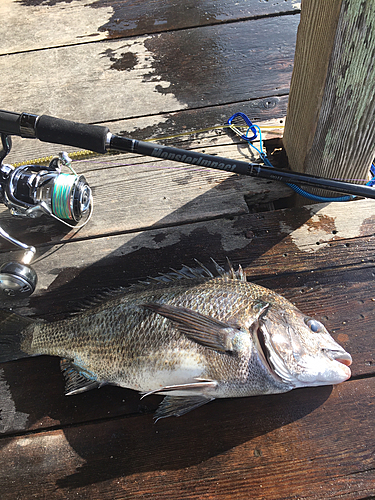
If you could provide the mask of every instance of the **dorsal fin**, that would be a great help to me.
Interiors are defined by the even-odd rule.
[[[215,266],[216,272],[217,272],[219,276],[235,280],[239,280],[245,282],[247,281],[246,275],[241,265],[238,266],[238,270],[236,272],[234,269],[231,262],[228,257],[226,258],[229,269],[228,272],[213,259],[211,257],[211,260]]]
[[[94,295],[88,297],[82,301],[79,302],[76,307],[74,312],[71,313],[70,316],[78,315],[85,311],[93,308],[94,307],[104,303],[110,299],[115,297],[125,292],[129,287],[119,287],[114,289],[108,288],[102,290]]]
[[[219,265],[212,257],[211,260],[215,268],[216,275],[212,272],[204,265],[196,259],[195,260],[197,267],[192,267],[185,265],[179,270],[172,268],[169,273],[159,273],[159,275],[154,277],[147,277],[146,280],[133,284],[128,287],[120,287],[115,289],[111,288],[107,288],[90,297],[78,304],[76,311],[72,315],[80,314],[84,311],[101,304],[112,298],[127,291],[141,291],[150,286],[155,285],[163,285],[168,286],[169,283],[184,280],[208,280],[216,277],[220,277],[228,279],[240,280],[246,282],[246,276],[240,264],[237,271],[235,271],[228,257],[227,262],[229,269],[228,271]]]

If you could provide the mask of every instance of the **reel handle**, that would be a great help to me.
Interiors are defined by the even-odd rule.
[[[37,284],[37,275],[35,270],[29,265],[36,252],[35,247],[29,246],[10,236],[4,229],[0,227],[0,236],[24,250],[24,254],[21,262],[7,262],[0,267],[0,299],[7,300],[16,300],[28,297],[30,295],[34,292]]]
[[[17,262],[9,262],[0,267],[0,297],[4,300],[18,300],[30,296],[35,290],[37,283],[37,275],[34,269],[28,265]]]

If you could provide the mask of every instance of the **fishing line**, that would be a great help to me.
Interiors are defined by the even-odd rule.
[[[230,129],[230,125],[224,124],[225,125],[220,125],[202,128],[176,134],[163,136],[159,136],[143,140],[146,142],[161,141],[174,139],[212,131]],[[103,157],[102,153],[98,153],[88,150],[80,150],[78,151],[69,152],[69,157],[73,160],[79,160],[88,159],[94,157]],[[38,165],[46,165],[55,157],[53,155],[17,162],[11,163],[15,167],[31,164]],[[273,125],[266,125],[262,126],[262,130],[273,130],[276,128],[284,128],[284,125],[271,126]],[[110,155],[121,154],[121,152],[112,151]]]

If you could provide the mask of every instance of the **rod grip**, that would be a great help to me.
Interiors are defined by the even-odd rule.
[[[108,127],[79,123],[46,115],[38,116],[35,126],[36,137],[41,141],[78,147],[99,153],[106,153],[107,139],[109,131]]]
[[[20,122],[21,114],[2,110],[0,110],[0,131],[8,135],[20,135]]]

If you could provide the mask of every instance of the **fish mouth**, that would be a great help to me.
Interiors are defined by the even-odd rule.
[[[347,367],[351,366],[352,362],[352,358],[350,354],[345,351],[344,352],[340,352],[334,353],[333,358],[336,361],[347,366]]]
[[[351,366],[352,362],[352,358],[350,354],[345,351],[331,351],[330,353],[332,357],[333,360],[345,366],[342,367],[342,373],[343,371],[345,378],[346,376],[345,380],[348,380],[351,376],[351,371],[349,367]]]

